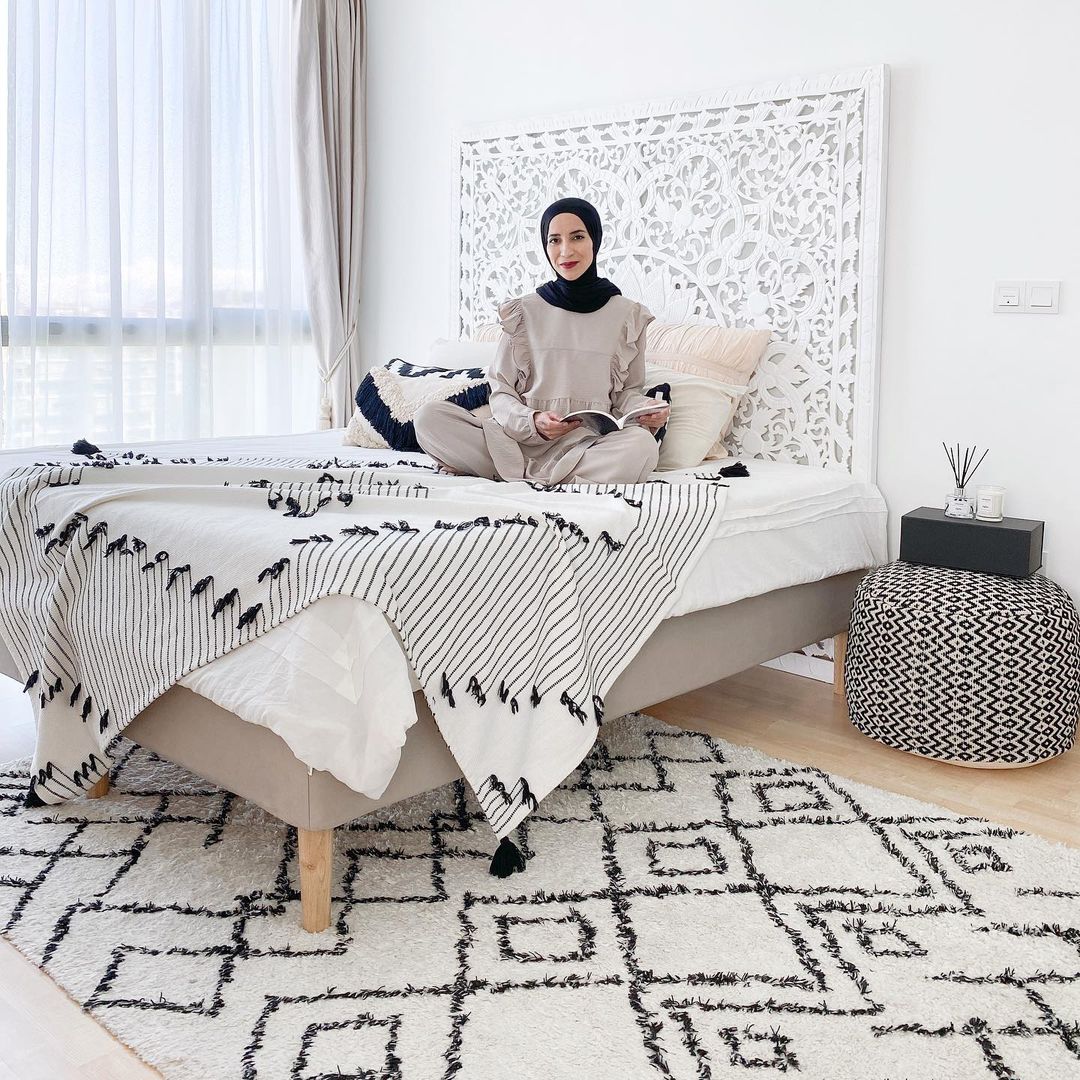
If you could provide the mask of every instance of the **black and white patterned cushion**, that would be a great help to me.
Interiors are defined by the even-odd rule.
[[[447,401],[471,411],[487,405],[490,389],[486,371],[478,367],[459,369],[414,365],[395,357],[382,367],[374,369],[365,376],[356,393],[356,409],[346,431],[344,443],[348,445],[416,452],[422,451],[415,437],[413,421],[420,406],[430,401]]]

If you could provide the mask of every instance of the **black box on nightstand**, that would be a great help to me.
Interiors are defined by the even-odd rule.
[[[902,516],[899,559],[910,563],[976,571],[1019,578],[1030,576],[1042,565],[1043,521],[1009,518],[994,522],[947,517],[942,509],[922,507]]]

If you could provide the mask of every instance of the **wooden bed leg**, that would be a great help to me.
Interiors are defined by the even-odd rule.
[[[86,797],[90,799],[97,799],[107,796],[110,790],[110,781],[109,774],[106,773],[86,791]]]
[[[847,639],[847,631],[837,634],[834,638],[834,695],[843,696],[845,691],[844,684],[844,668]]]
[[[298,827],[299,848],[298,853],[303,928],[307,931],[317,933],[326,930],[330,923],[331,893],[331,873],[333,849],[333,830],[310,831]]]

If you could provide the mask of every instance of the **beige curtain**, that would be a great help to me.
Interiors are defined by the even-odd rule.
[[[310,314],[323,389],[318,428],[346,426],[353,409],[353,396],[362,374],[357,337],[365,179],[366,123],[365,119],[366,27],[365,0],[293,0],[295,157],[300,199],[301,228]]]

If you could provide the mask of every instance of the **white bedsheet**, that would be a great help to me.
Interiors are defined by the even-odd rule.
[[[350,597],[326,597],[257,639],[186,675],[180,683],[246,720],[269,727],[284,740],[298,759],[313,768],[326,770],[355,790],[378,799],[395,771],[408,729],[417,720],[412,695],[419,687],[393,627],[377,607]],[[843,471],[748,459],[749,478],[730,478],[726,516],[668,617],[887,562],[886,505],[875,485],[856,481]],[[147,450],[159,455],[278,455],[316,459],[361,456],[368,459],[431,461],[424,455],[343,447],[341,429],[300,435],[106,446],[105,451]],[[0,474],[38,460],[68,460],[68,448],[40,448],[30,451],[0,451]],[[655,478],[674,480],[681,474],[715,474],[726,462],[711,462],[693,469],[654,474]]]

